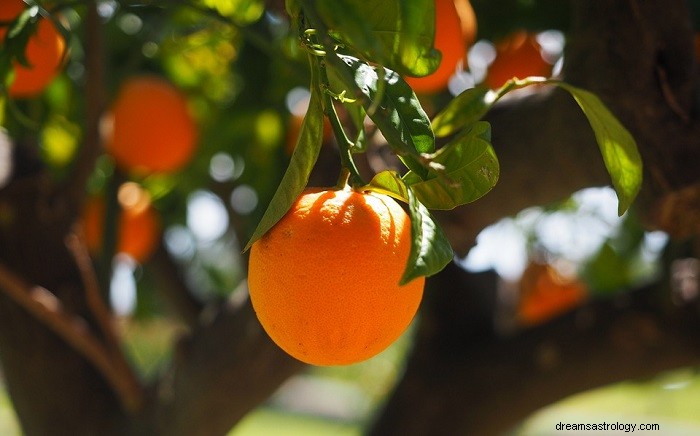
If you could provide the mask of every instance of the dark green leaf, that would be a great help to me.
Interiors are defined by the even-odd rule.
[[[433,49],[435,15],[434,0],[415,0],[411,1],[393,0],[374,1],[358,0],[321,0],[316,2],[316,10],[334,35],[350,48],[372,62],[386,66],[402,74],[424,76],[436,70],[441,58],[440,52]]]
[[[432,122],[437,135],[444,136],[468,125],[484,115],[496,101],[512,90],[523,88],[533,84],[548,84],[557,86],[569,92],[584,112],[593,130],[605,164],[610,175],[619,200],[618,212],[621,216],[629,207],[641,188],[642,180],[642,162],[634,139],[629,132],[594,94],[558,80],[538,78],[533,77],[520,80],[511,80],[493,94],[485,93],[477,88],[466,91],[452,101]]]
[[[621,215],[628,209],[641,188],[642,178],[642,162],[634,138],[598,98],[592,93],[562,82],[553,82],[560,87],[570,92],[585,114],[593,130],[607,169],[610,175],[618,197],[618,214]]]
[[[427,208],[423,205],[417,197],[395,171],[384,171],[377,174],[364,189],[388,195],[408,203],[411,220],[412,244],[411,249],[405,270],[400,283],[405,284],[420,276],[430,276],[440,271],[453,259],[454,253],[444,233],[434,220]]]
[[[339,78],[352,77],[353,83],[343,83],[348,88],[358,88],[363,95],[362,102],[367,113],[381,131],[390,145],[408,167],[422,177],[427,176],[427,171],[421,163],[421,153],[432,153],[435,147],[433,134],[428,117],[410,86],[394,71],[384,69],[383,80],[385,85],[383,95],[378,92],[380,78],[376,69],[353,57],[347,56],[339,56],[344,64],[332,67],[350,68],[351,76],[338,71]]]
[[[582,275],[593,292],[597,294],[609,295],[621,290],[629,288],[630,282],[630,258],[620,255],[612,246],[609,242],[605,242],[593,258],[589,260],[582,271]]]
[[[243,251],[248,250],[254,242],[264,235],[270,229],[284,216],[294,202],[305,188],[312,169],[318,157],[322,143],[324,117],[320,95],[320,87],[315,60],[312,60],[311,72],[312,70],[311,96],[309,106],[301,127],[299,137],[288,167],[279,186],[261,220]]]
[[[447,238],[428,210],[408,188],[409,205],[412,227],[412,244],[406,269],[401,280],[402,285],[419,276],[430,276],[442,270],[453,258],[454,254]]]
[[[474,123],[470,130],[454,139],[438,151],[431,161],[440,165],[445,169],[431,169],[429,179],[424,181],[411,172],[407,173],[404,180],[410,187],[421,202],[429,209],[450,209],[474,201],[489,192],[495,185],[499,177],[500,168],[498,160],[490,142],[490,126],[486,121]]]
[[[488,88],[480,86],[467,89],[449,102],[449,104],[432,120],[432,127],[436,136],[441,137],[447,136],[481,119],[492,106],[495,100],[487,98],[491,92]]]

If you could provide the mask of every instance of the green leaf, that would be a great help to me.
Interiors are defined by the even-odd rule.
[[[432,127],[436,136],[441,137],[447,136],[481,119],[492,106],[495,100],[487,97],[493,93],[490,89],[479,85],[478,87],[467,89],[451,100],[445,108],[435,116],[432,122]]]
[[[642,178],[642,162],[634,138],[598,98],[590,92],[562,82],[553,82],[558,86],[570,92],[573,97],[585,114],[593,130],[604,160],[605,165],[611,177],[613,186],[617,192],[618,200],[618,214],[621,215],[628,209],[641,188]]]
[[[408,188],[409,206],[409,212],[411,217],[412,231],[412,244],[407,265],[400,283],[405,284],[420,276],[430,276],[442,270],[453,258],[454,254],[447,238],[428,210]]]
[[[589,260],[582,271],[582,275],[593,292],[597,294],[608,295],[629,288],[630,282],[630,258],[625,256],[621,256],[612,246],[609,241],[601,246],[599,250],[593,258]]]
[[[369,184],[361,188],[364,190],[369,190],[387,195],[409,204],[409,194],[407,185],[395,171],[384,170],[378,173],[373,177]]]
[[[205,6],[215,9],[220,14],[225,17],[233,19],[237,24],[242,25],[250,24],[258,20],[265,11],[263,0],[201,0]]]
[[[39,16],[38,15],[39,8],[35,6],[26,9],[15,18],[9,25],[9,27],[2,43],[2,50],[0,50],[0,76],[1,84],[4,88],[8,78],[13,71],[13,62],[17,62],[25,67],[31,67],[25,53],[27,44],[29,40],[35,33],[37,28]]]
[[[333,69],[338,67],[350,69],[351,76],[337,71],[338,76],[346,87],[359,89],[365,98],[361,99],[367,113],[381,131],[391,146],[407,167],[422,177],[427,177],[427,170],[421,162],[421,153],[432,153],[435,148],[434,138],[429,119],[412,89],[396,72],[387,69],[383,69],[383,94],[379,92],[380,78],[375,68],[370,66],[356,58],[348,56],[339,56],[344,65],[330,65]],[[354,83],[348,83],[343,79],[350,76]]]
[[[492,94],[476,88],[465,91],[453,100],[433,121],[433,127],[438,136],[446,136],[472,123],[483,116],[498,100],[512,90],[520,89],[535,84],[547,84],[557,86],[569,92],[585,114],[593,130],[606,167],[610,175],[619,200],[618,212],[620,216],[628,209],[641,188],[642,180],[642,163],[635,140],[629,132],[594,94],[558,80],[533,77],[520,80],[516,79],[508,81],[504,86]]]
[[[375,175],[371,182],[363,188],[372,191],[388,195],[408,203],[411,220],[412,244],[406,267],[400,283],[403,285],[420,276],[430,276],[442,270],[453,258],[454,254],[447,238],[428,210],[395,171],[384,171]]]
[[[500,169],[498,160],[490,142],[490,127],[489,123],[482,121],[472,125],[471,129],[454,139],[438,151],[432,159],[433,164],[439,164],[443,169],[430,169],[430,175],[428,180],[421,180],[415,173],[409,172],[404,176],[404,180],[422,203],[429,209],[450,209],[476,200],[484,195],[492,189],[498,181]]]
[[[311,83],[311,96],[308,109],[302,124],[300,133],[288,167],[279,186],[255,231],[246,245],[243,251],[247,251],[252,245],[256,241],[275,225],[286,213],[305,188],[312,169],[318,157],[322,143],[324,117],[320,95],[320,87],[316,60],[312,58],[311,63],[312,78]]]
[[[370,61],[386,66],[402,74],[424,76],[436,70],[441,58],[440,53],[433,48],[435,15],[434,0],[415,0],[411,1],[395,0],[372,1],[360,0],[321,0],[316,2],[316,10],[333,35],[351,49]]]

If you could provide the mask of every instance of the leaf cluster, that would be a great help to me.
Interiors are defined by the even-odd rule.
[[[480,86],[466,90],[451,101],[431,122],[416,95],[403,78],[405,74],[424,76],[434,71],[439,64],[440,56],[433,46],[435,14],[433,0],[370,2],[355,0],[318,1],[306,0],[289,0],[286,9],[294,19],[301,44],[309,54],[312,77],[310,87],[312,98],[295,150],[281,184],[246,248],[263,235],[283,216],[306,185],[321,145],[320,137],[324,115],[329,118],[341,151],[344,173],[355,189],[384,193],[406,203],[412,220],[413,245],[402,283],[421,275],[430,276],[442,269],[452,258],[453,254],[446,237],[430,213],[430,209],[448,210],[478,199],[494,188],[499,176],[499,162],[491,144],[490,125],[481,119],[499,99],[512,90],[543,83],[558,86],[570,93],[588,117],[620,200],[619,213],[624,213],[638,192],[641,182],[641,161],[632,137],[595,95],[560,81],[535,79],[511,81],[495,92]],[[353,162],[353,154],[364,151],[364,121],[365,116],[371,119],[405,167],[404,171],[384,170],[374,175],[369,183],[364,183]],[[359,132],[355,140],[349,139],[337,116],[336,104],[345,107]],[[449,139],[441,148],[436,149],[435,135]]]

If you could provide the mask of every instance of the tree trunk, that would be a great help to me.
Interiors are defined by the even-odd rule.
[[[620,297],[627,302],[621,307],[617,301],[598,301],[538,328],[507,336],[493,328],[497,282],[491,274],[473,275],[451,266],[429,281],[416,343],[404,375],[369,433],[378,435],[467,434],[495,434],[506,431],[538,408],[571,394],[620,380],[650,376],[662,370],[699,362],[697,302],[687,308],[670,305],[670,292],[664,283]],[[663,229],[678,239],[700,236],[700,124],[697,119],[698,71],[693,52],[693,36],[689,12],[684,1],[658,1],[576,0],[572,2],[573,18],[565,55],[564,80],[596,93],[636,138],[645,166],[645,182],[637,206],[650,228]],[[500,103],[487,117],[492,124],[494,146],[502,164],[501,180],[493,191],[475,203],[440,216],[459,254],[469,250],[479,229],[527,206],[557,201],[580,187],[609,183],[586,119],[557,92],[546,91],[538,95]]]

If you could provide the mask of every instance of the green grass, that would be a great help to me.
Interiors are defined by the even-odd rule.
[[[361,429],[358,425],[321,419],[307,416],[285,413],[276,409],[261,408],[248,415],[227,436],[325,436],[329,435],[338,436],[361,436]]]
[[[6,393],[4,385],[0,384],[0,435],[7,436],[18,436],[22,435],[18,421],[9,399]]]
[[[514,434],[518,436],[535,436],[560,435],[566,433],[554,430],[557,423],[578,423],[589,424],[605,422],[609,423],[648,424],[660,424],[660,431],[652,433],[679,436],[700,434],[700,374],[696,368],[687,368],[661,374],[654,378],[641,382],[624,382],[576,395],[542,409],[529,418]]]

